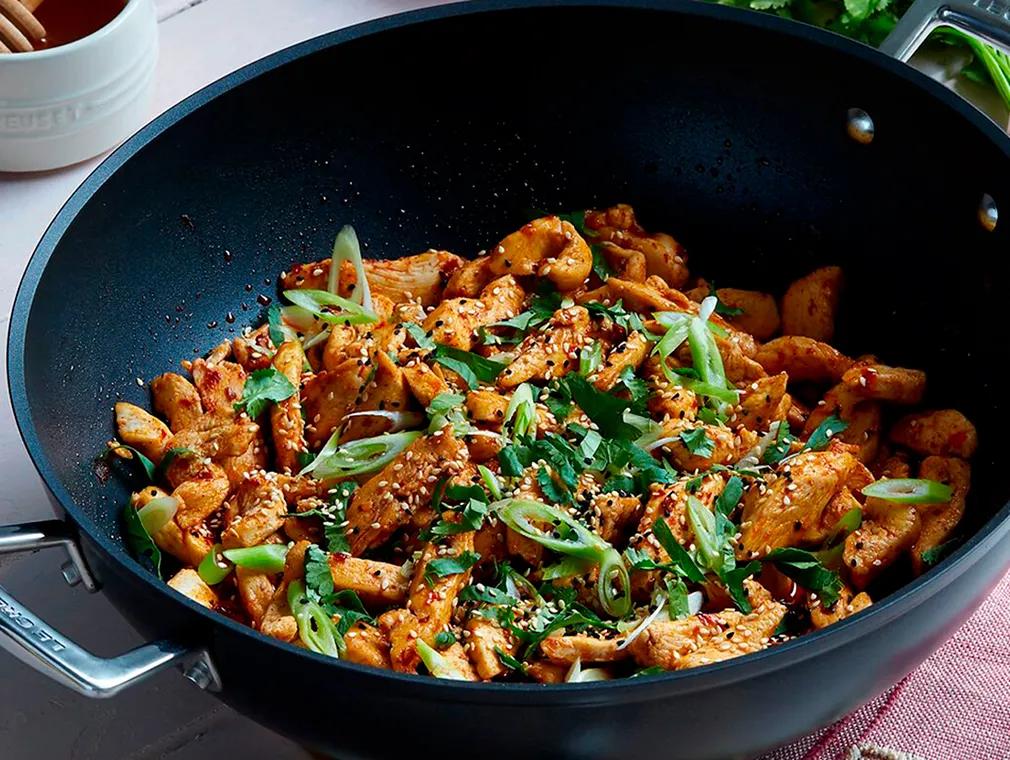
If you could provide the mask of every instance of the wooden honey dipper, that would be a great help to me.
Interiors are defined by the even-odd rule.
[[[14,52],[29,52],[34,50],[32,40],[40,40],[45,37],[46,31],[36,18],[33,13],[44,0],[0,0],[0,54]]]

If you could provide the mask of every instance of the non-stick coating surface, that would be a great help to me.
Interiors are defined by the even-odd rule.
[[[388,31],[312,53],[222,94],[158,135],[108,178],[68,226],[39,279],[39,269],[57,236],[46,238],[26,282],[39,280],[23,340],[24,382],[20,377],[21,321],[15,314],[11,364],[16,408],[26,397],[44,468],[73,499],[72,511],[99,526],[98,540],[118,540],[117,516],[128,490],[115,478],[103,484],[91,463],[112,433],[113,401],[149,402],[146,381],[262,319],[261,295],[276,298],[276,274],[293,262],[325,257],[339,225],[353,223],[372,257],[397,256],[437,247],[472,256],[540,210],[556,211],[624,201],[634,204],[647,227],[671,232],[689,247],[692,270],[724,285],[781,291],[788,280],[824,263],[841,263],[849,277],[838,337],[842,349],[928,370],[932,404],[960,407],[977,422],[983,443],[976,465],[969,533],[1002,506],[1006,491],[999,466],[1007,411],[999,378],[1004,348],[999,336],[1010,224],[985,233],[975,218],[983,191],[1010,209],[1008,143],[969,108],[902,67],[824,35],[784,35],[777,21],[762,18],[763,35],[725,8],[692,9],[687,16],[627,8],[546,8],[457,17]],[[876,121],[876,140],[861,146],[845,135],[846,111],[864,107]],[[21,314],[31,293],[21,292]]]

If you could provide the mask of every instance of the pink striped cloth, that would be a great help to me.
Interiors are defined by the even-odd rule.
[[[826,729],[766,755],[762,760],[1010,760],[1010,573],[968,622],[920,667],[882,695]]]

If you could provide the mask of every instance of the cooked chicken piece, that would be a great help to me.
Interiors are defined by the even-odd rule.
[[[427,544],[416,565],[410,586],[407,607],[416,617],[418,634],[428,645],[434,645],[434,637],[449,625],[459,592],[469,584],[471,574],[470,570],[436,577],[429,582],[425,575],[430,563],[434,560],[461,555],[473,551],[474,537],[472,531],[448,536],[443,545]]]
[[[416,641],[419,635],[418,622],[416,617],[406,609],[394,609],[386,612],[379,616],[378,621],[380,629],[387,637],[390,642],[390,663],[393,670],[398,672],[415,673],[421,661],[416,646]]]
[[[467,393],[465,404],[468,414],[474,422],[487,425],[495,429],[499,429],[504,419],[510,399],[509,397],[491,390],[472,390]]]
[[[184,529],[192,528],[202,523],[222,506],[229,493],[231,487],[225,471],[219,466],[212,464],[207,469],[213,476],[207,479],[185,481],[173,490],[172,496],[180,501],[175,517],[176,522]]]
[[[360,358],[348,359],[336,368],[315,374],[306,381],[301,390],[301,403],[307,423],[305,430],[307,440],[310,448],[317,449],[324,444],[356,404],[371,369],[370,362]]]
[[[494,276],[490,266],[490,257],[485,255],[466,262],[455,271],[449,279],[443,293],[443,298],[447,299],[462,298],[477,298],[483,289]]]
[[[837,600],[831,608],[824,608],[822,600],[818,599],[809,601],[810,620],[815,630],[825,628],[870,606],[872,602],[868,593],[862,592],[854,595],[852,590],[844,584]]]
[[[719,288],[714,292],[720,302],[729,308],[742,310],[742,314],[722,316],[735,328],[748,333],[758,340],[763,341],[767,340],[779,330],[780,322],[778,306],[774,297],[769,294],[757,291],[728,288]],[[711,294],[711,288],[706,281],[700,280],[698,286],[684,293],[698,303]]]
[[[452,392],[450,388],[442,376],[425,363],[415,359],[408,362],[400,368],[408,388],[420,405],[426,408],[440,394]]]
[[[842,283],[842,270],[835,266],[828,266],[816,270],[792,283],[782,298],[782,331],[785,336],[805,336],[823,342],[829,342],[834,334],[836,315]]]
[[[467,462],[468,453],[465,446],[452,435],[451,426],[418,439],[355,492],[347,511],[348,531],[352,555],[359,556],[366,550],[384,544],[396,530],[409,522],[412,514],[422,506],[428,505],[435,485],[442,476],[458,474]]]
[[[858,461],[849,453],[830,450],[803,453],[790,460],[777,476],[767,476],[765,492],[751,487],[745,494],[738,555],[747,558],[762,557],[775,548],[823,540],[829,531],[823,524],[823,513],[840,486],[845,483]]]
[[[479,299],[460,298],[445,300],[426,316],[422,326],[436,343],[468,351],[473,347],[478,328],[511,318],[521,311],[526,295],[513,276],[506,274],[490,282],[481,292]]]
[[[238,336],[232,340],[231,348],[236,362],[248,373],[269,367],[274,351],[274,347],[269,335],[270,328],[269,324],[264,324],[247,335]]]
[[[490,564],[504,560],[507,555],[505,533],[505,525],[497,521],[492,525],[488,520],[479,528],[474,535],[475,552],[482,557],[478,565]]]
[[[678,470],[685,472],[703,471],[708,469],[714,464],[726,465],[735,461],[752,446],[748,444],[740,445],[738,441],[739,435],[726,427],[677,420],[663,424],[663,438],[671,437],[675,440],[663,445],[663,450],[669,452],[670,458]],[[707,444],[699,437],[694,445],[697,447],[693,453],[681,436],[686,435],[693,443],[700,434],[696,431],[703,431]],[[709,453],[702,452],[710,449]]]
[[[822,515],[821,525],[829,534],[833,532],[837,526],[840,519],[847,513],[854,509],[862,509],[862,503],[854,496],[853,492],[847,485],[843,485],[830,500]],[[851,482],[852,475],[847,482]]]
[[[167,581],[167,585],[201,605],[210,609],[214,609],[219,605],[219,600],[215,591],[202,580],[196,570],[189,568],[181,568],[172,578]]]
[[[583,663],[610,662],[624,659],[632,654],[626,649],[617,649],[623,639],[601,639],[597,637],[583,634],[552,636],[545,638],[540,645],[541,651],[546,658],[554,663],[571,665],[579,658]]]
[[[678,620],[664,620],[660,618],[651,624],[636,638],[628,645],[627,650],[634,658],[637,664],[643,667],[657,666],[667,670],[679,669],[681,660],[689,653],[695,650],[705,641],[719,635],[730,626],[731,621],[726,619],[723,614],[709,614],[703,613]]]
[[[401,566],[375,560],[357,558],[342,554],[330,554],[329,564],[334,586],[337,590],[349,589],[355,591],[366,605],[402,605],[406,600],[409,587],[409,579],[403,575]]]
[[[630,367],[633,371],[637,370],[648,354],[650,344],[642,334],[636,331],[630,334],[626,340],[616,345],[605,358],[602,365],[591,378],[594,385],[599,390],[608,391],[617,383],[624,369]]]
[[[192,362],[191,370],[194,380],[194,384],[199,394],[205,413],[218,417],[231,418],[235,413],[234,405],[242,399],[243,391],[247,373],[240,365],[227,361],[213,362],[199,358]]]
[[[864,463],[873,461],[877,456],[879,448],[882,419],[880,405],[877,401],[864,399],[847,385],[843,383],[832,387],[825,395],[822,403],[815,407],[807,418],[803,431],[804,437],[809,437],[819,425],[833,415],[843,420],[848,426],[838,434],[837,439],[854,445],[859,448],[858,458]]]
[[[602,211],[586,211],[585,224],[600,240],[612,242],[624,248],[640,251],[645,256],[648,274],[660,276],[673,287],[682,287],[689,278],[686,250],[672,237],[663,233],[647,234],[637,221],[633,208],[625,204],[620,204]]]
[[[916,572],[921,573],[925,567],[923,560],[923,553],[940,545],[949,539],[963,516],[971,479],[970,464],[957,458],[949,457],[928,456],[921,464],[919,470],[919,477],[929,479],[949,485],[952,489],[952,498],[946,505],[921,505],[919,509],[922,525],[919,537],[912,549],[913,564]]]
[[[805,381],[826,382],[837,382],[854,362],[829,345],[808,337],[790,335],[777,338],[763,345],[759,348],[755,358],[769,374],[788,373],[791,382]]]
[[[310,545],[309,541],[299,540],[287,552],[283,577],[263,615],[260,625],[261,633],[286,642],[294,642],[298,637],[298,627],[288,602],[288,585],[295,580],[299,580],[304,576],[305,554]]]
[[[157,464],[161,461],[172,437],[171,431],[165,423],[139,407],[126,402],[116,402],[115,409],[117,431],[120,441],[136,449]],[[132,458],[132,453],[122,449],[113,449],[116,454],[125,458]]]
[[[271,473],[257,472],[242,482],[236,493],[237,515],[229,521],[221,536],[221,542],[225,548],[234,548],[258,545],[282,528],[287,514],[287,505],[282,487],[277,477]]]
[[[206,415],[195,422],[194,426],[176,433],[170,440],[167,448],[176,450],[179,457],[193,456],[190,452],[194,452],[201,457],[216,460],[231,456],[237,456],[245,452],[255,440],[260,427],[246,418],[241,421],[226,420],[222,418]]]
[[[467,681],[476,682],[481,680],[473,666],[462,644],[455,642],[439,652],[447,666],[453,675],[449,676],[442,674],[435,677],[450,678]]]
[[[920,404],[925,393],[926,377],[925,373],[919,370],[892,367],[878,364],[864,364],[860,362],[845,372],[842,378],[842,383],[851,388],[856,395],[866,398],[909,405]]]
[[[592,526],[597,534],[606,541],[612,544],[620,543],[626,533],[629,526],[637,523],[640,518],[643,508],[639,498],[635,496],[623,496],[615,492],[597,494],[592,500],[591,505],[593,516]]]
[[[613,275],[625,280],[636,282],[644,282],[648,275],[647,261],[645,255],[640,251],[629,248],[625,248],[608,241],[598,244],[598,247],[605,261],[611,270]]]
[[[299,470],[298,455],[306,450],[304,435],[304,421],[301,414],[301,402],[299,393],[272,405],[270,411],[270,418],[278,470],[293,471]],[[302,369],[305,359],[301,343],[296,340],[284,342],[278,349],[273,359],[273,368],[281,374],[297,389],[300,384]]]
[[[865,589],[880,573],[897,560],[899,556],[912,547],[920,535],[921,525],[919,514],[914,506],[885,502],[872,498],[867,498],[864,509],[865,517],[861,527],[846,537],[844,552],[844,562],[853,586],[860,590]]]
[[[693,496],[710,509],[726,484],[720,474],[705,474],[695,491],[688,491],[687,481],[682,480],[671,484],[654,487],[638,525],[636,533],[642,536],[648,535],[650,539],[633,542],[658,562],[666,562],[670,559],[667,553],[651,535],[652,528],[657,518],[662,517],[678,542],[685,546],[692,542],[693,536],[687,516],[687,497]]]
[[[514,657],[515,642],[511,634],[492,621],[476,615],[471,615],[466,624],[465,648],[478,675],[485,680],[490,680],[506,673],[507,669],[500,661],[496,649]]]
[[[550,279],[561,292],[574,290],[582,285],[592,270],[592,253],[587,243],[570,223],[555,216],[548,216],[530,222],[504,238],[491,252],[488,267],[497,275],[527,276],[535,274]]]
[[[230,484],[233,489],[238,487],[247,474],[260,469],[264,469],[267,465],[267,450],[262,429],[258,429],[246,450],[240,454],[231,456],[223,456],[218,459],[220,465],[227,475]]]
[[[462,258],[448,252],[431,250],[423,253],[396,259],[365,259],[363,263],[367,279],[372,293],[384,296],[395,302],[417,299],[426,305],[436,303],[441,297],[443,286],[451,274],[463,264]],[[281,280],[283,289],[327,289],[331,260],[325,259],[320,261],[293,265],[289,271],[283,274]],[[338,290],[343,297],[352,297],[356,281],[353,265],[345,260],[340,272]]]
[[[769,601],[755,608],[738,623],[727,630],[712,637],[706,641],[697,649],[684,655],[677,663],[676,669],[686,669],[725,660],[764,649],[785,615],[787,608],[779,602]]]
[[[564,683],[570,666],[559,665],[542,660],[529,663],[526,668],[526,674],[535,681],[544,684],[555,684]]]
[[[346,649],[342,659],[353,663],[386,669],[391,669],[390,655],[390,643],[387,636],[378,628],[360,621],[353,624],[344,637]]]
[[[184,531],[174,520],[169,522],[153,535],[152,539],[158,548],[176,558],[185,565],[198,566],[207,553],[213,548],[214,540],[213,536],[203,523]]]
[[[410,405],[411,397],[403,372],[389,357],[385,352],[377,352],[373,361],[375,372],[370,383],[363,388],[358,404],[354,407],[353,412],[374,411],[378,410],[393,412],[406,411]],[[352,417],[347,423],[341,437],[341,441],[349,441],[378,435],[391,429],[393,423],[385,418],[376,416]]]
[[[890,440],[899,445],[904,446],[921,455],[952,456],[968,459],[973,455],[977,447],[977,434],[974,426],[961,412],[950,409],[936,411],[916,413],[905,416],[890,429]]]
[[[787,392],[788,375],[784,372],[758,379],[741,389],[740,400],[740,410],[733,422],[739,422],[749,429],[756,431],[767,431],[771,422],[787,420],[789,411],[792,405],[792,398]]]
[[[547,380],[562,376],[578,368],[578,351],[585,343],[590,320],[588,311],[579,305],[556,311],[552,317],[547,330],[532,333],[525,338],[516,349],[516,359],[503,370],[497,381],[499,389],[511,389],[531,379]]]
[[[171,430],[176,433],[187,428],[194,426],[204,413],[197,389],[184,377],[175,373],[164,373],[150,382],[154,410],[168,419]]]
[[[235,567],[235,577],[238,594],[244,608],[249,616],[252,626],[258,629],[272,601],[276,590],[272,577],[265,573],[241,567]]]

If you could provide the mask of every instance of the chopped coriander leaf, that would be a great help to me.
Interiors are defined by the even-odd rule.
[[[944,558],[950,554],[962,541],[961,537],[956,537],[922,552],[921,559],[923,563],[926,567],[931,567],[937,564]]]
[[[771,442],[763,453],[762,459],[765,464],[771,465],[775,465],[788,455],[794,439],[790,432],[788,421],[782,420],[776,423],[777,427],[775,435]]]
[[[332,595],[335,591],[329,565],[328,555],[314,544],[309,546],[305,554],[305,578],[306,592],[311,600],[317,602],[325,596]]]
[[[630,408],[630,402],[596,389],[583,377],[570,373],[560,380],[559,384],[565,386],[575,402],[598,427],[601,434],[608,438],[620,440],[632,440],[638,437],[638,429],[624,421],[624,412]]]
[[[545,498],[552,503],[563,504],[570,503],[574,500],[572,494],[565,488],[559,485],[549,471],[544,468],[540,468],[537,472],[537,482]]]
[[[760,571],[761,566],[759,561],[753,561],[745,565],[722,571],[719,576],[727,591],[737,607],[741,612],[750,613],[752,608],[743,585],[744,580]]]
[[[526,674],[526,664],[505,652],[499,647],[495,647],[495,652],[503,665],[508,668]]]
[[[641,317],[638,313],[626,309],[620,299],[611,307],[595,301],[582,304],[592,316],[608,319],[623,329],[626,333],[639,332],[649,340],[659,340],[658,336],[652,335],[645,327]]]
[[[285,341],[286,337],[281,316],[281,308],[279,304],[275,303],[269,307],[267,312],[268,322],[268,331],[269,337],[274,346],[278,347]]]
[[[805,450],[814,451],[819,451],[825,449],[828,445],[832,437],[842,432],[848,428],[848,424],[837,417],[832,415],[819,424],[816,429],[812,432],[804,447]]]
[[[435,646],[440,649],[443,649],[452,645],[457,640],[455,636],[452,632],[445,630],[435,635],[434,640]]]
[[[741,478],[734,475],[727,482],[723,490],[717,498],[715,504],[715,510],[728,517],[734,511],[743,495],[743,482]]]
[[[704,428],[700,427],[688,431],[684,431],[679,434],[680,439],[691,454],[700,457],[710,457],[714,451],[714,444],[708,437]]]
[[[592,270],[602,281],[606,282],[614,273],[603,253],[603,247],[598,244],[592,244],[590,248],[592,255]]]
[[[243,389],[242,399],[234,404],[235,411],[245,411],[251,420],[258,418],[272,402],[280,402],[296,394],[297,390],[287,377],[272,367],[254,371],[246,380]]]
[[[631,410],[637,414],[645,414],[647,410],[646,406],[650,393],[647,381],[636,376],[633,367],[627,366],[622,370],[619,380],[619,385],[623,387],[628,392],[631,402]]]
[[[587,229],[585,223],[586,210],[578,210],[570,212],[555,214],[558,218],[571,224],[582,237],[595,237],[595,234]]]
[[[682,579],[678,578],[674,581],[669,579],[665,581],[667,596],[667,611],[670,619],[675,620],[688,617],[690,613],[687,587]]]
[[[439,344],[435,350],[434,361],[457,373],[471,389],[476,389],[481,382],[492,383],[507,365],[486,358],[474,353]]]
[[[423,575],[425,582],[432,587],[437,579],[446,576],[465,572],[480,560],[480,554],[470,551],[466,551],[457,556],[449,557],[441,557],[431,560],[426,563]]]
[[[660,666],[650,666],[639,670],[632,674],[629,678],[643,677],[662,674],[666,672],[666,670]]]
[[[807,590],[818,595],[825,607],[829,607],[837,601],[842,587],[842,583],[837,573],[825,568],[815,555],[808,551],[791,547],[776,548],[766,556],[765,560],[773,563],[778,570]]]

